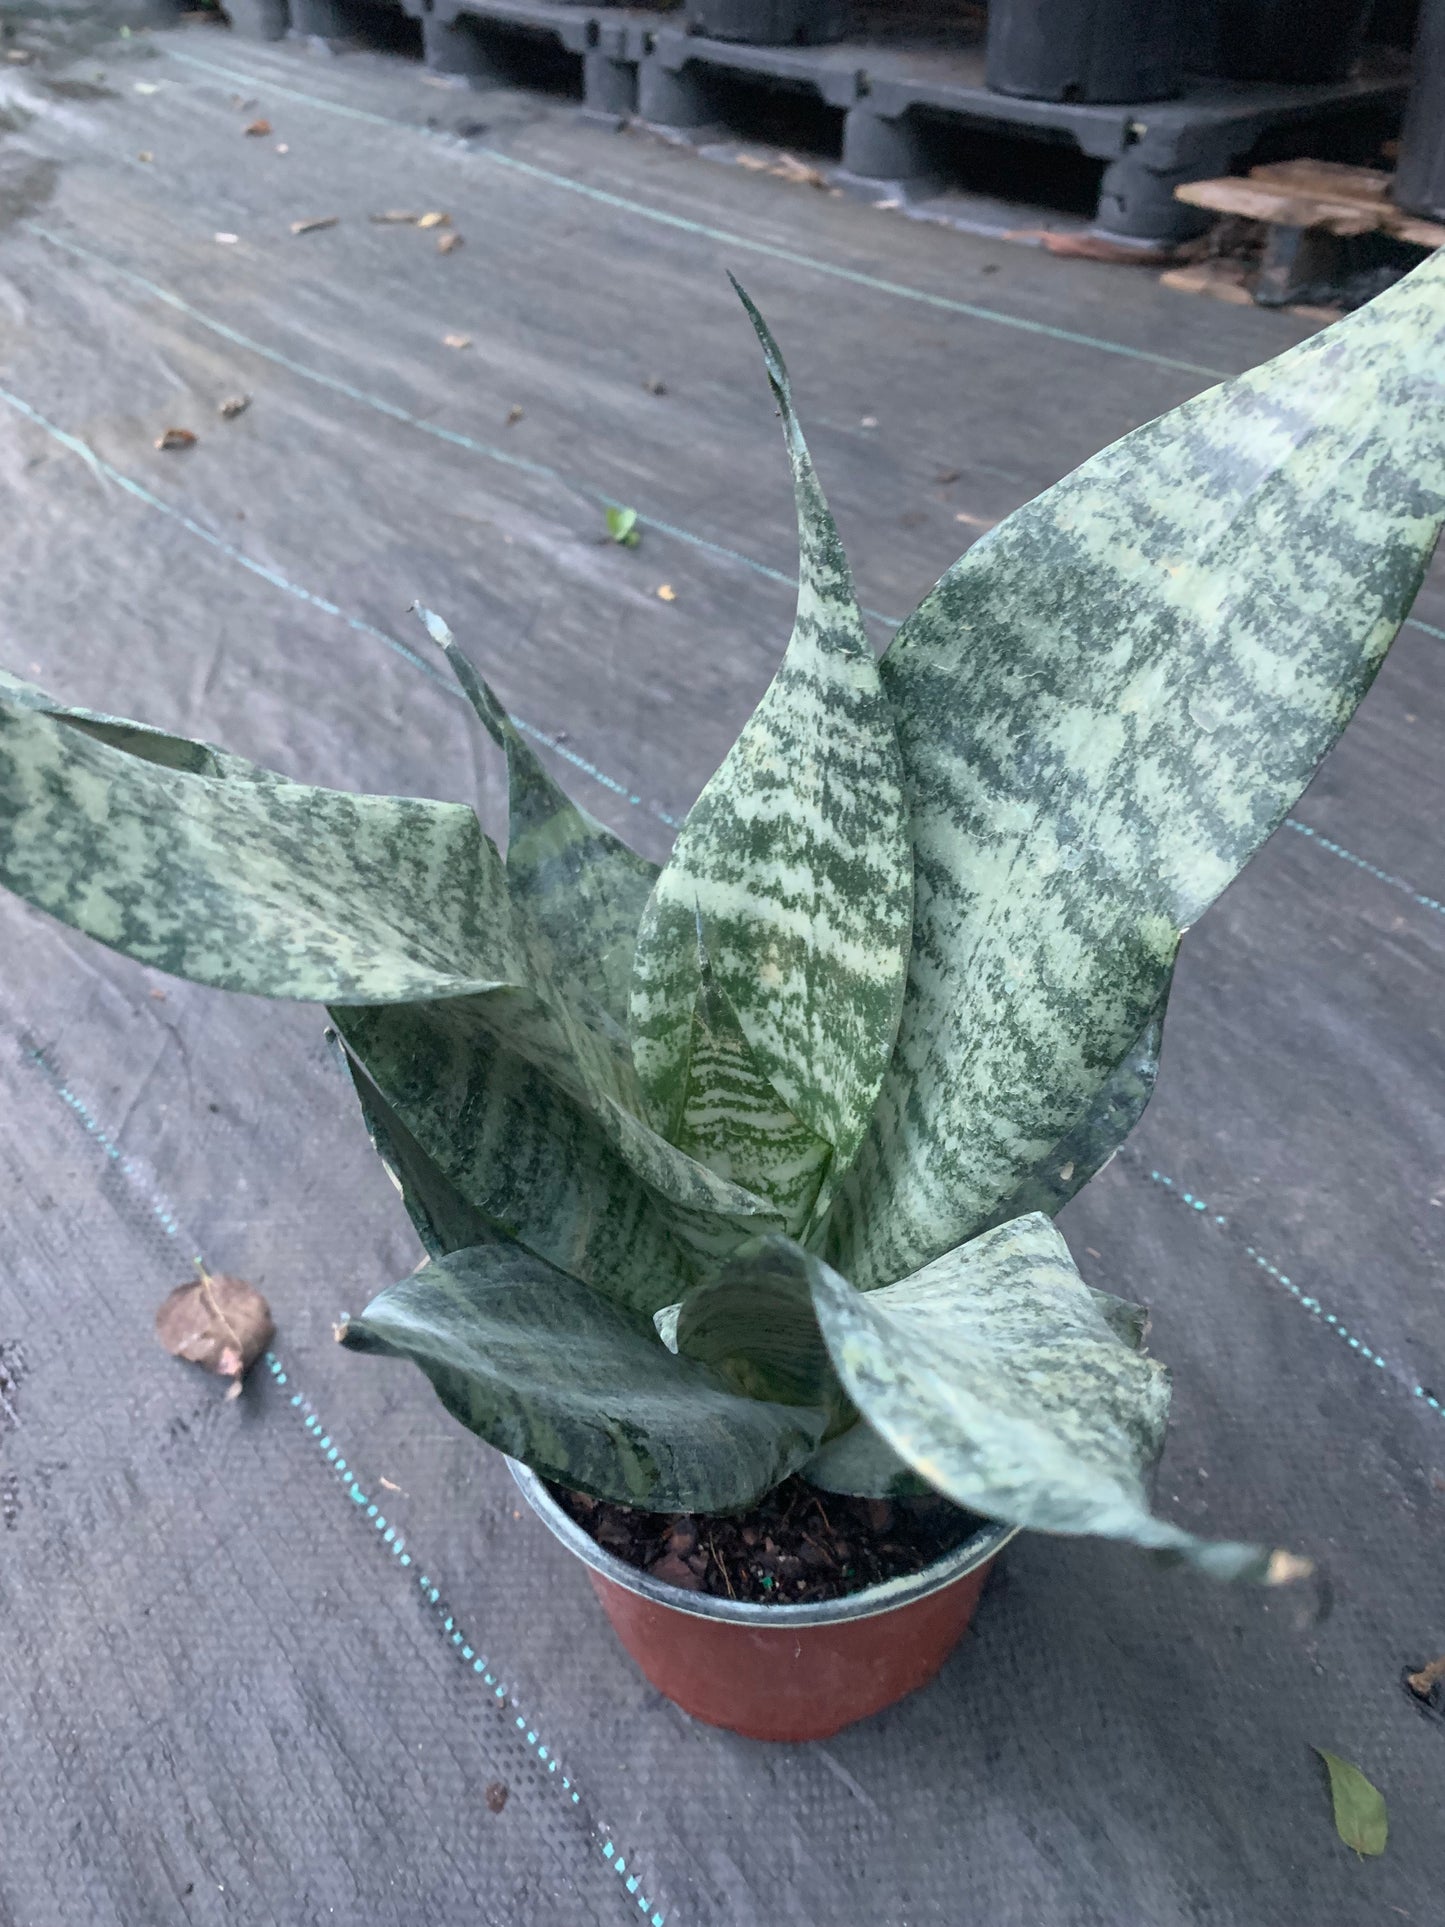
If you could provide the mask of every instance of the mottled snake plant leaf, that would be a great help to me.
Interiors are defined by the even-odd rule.
[[[749,302],[783,420],[794,475],[801,555],[796,625],[778,674],[686,820],[652,894],[639,931],[632,998],[633,1049],[639,1076],[658,1128],[677,1112],[694,1006],[696,921],[703,918],[714,970],[763,1072],[791,1111],[847,1165],[861,1141],[896,1033],[906,967],[912,894],[911,862],[895,732],[840,544],[794,415],[786,371],[767,329]]]
[[[827,1422],[822,1410],[740,1396],[707,1366],[669,1353],[646,1322],[635,1322],[593,1291],[514,1246],[490,1244],[434,1262],[381,1294],[340,1333],[348,1347],[412,1359],[426,1373],[447,1409],[469,1429],[542,1475],[603,1499],[667,1511],[719,1512],[745,1507],[809,1457]]]
[[[846,1430],[826,1441],[802,1469],[802,1476],[824,1490],[856,1496],[885,1498],[926,1493],[933,1489],[925,1478],[902,1458],[861,1416]],[[1142,1350],[1149,1323],[1148,1309],[1090,1287],[1088,1297],[1114,1335],[1133,1351]]]
[[[1271,1556],[1259,1547],[1204,1540],[1150,1513],[1146,1483],[1163,1445],[1170,1388],[1164,1368],[1119,1339],[1078,1275],[1062,1236],[1040,1213],[995,1228],[892,1286],[860,1293],[823,1263],[817,1266],[813,1293],[820,1325],[842,1382],[868,1424],[935,1489],[982,1515],[1049,1533],[1108,1536],[1182,1559],[1219,1578],[1266,1578]]]
[[[417,1235],[429,1257],[438,1259],[459,1250],[497,1240],[496,1225],[463,1195],[407,1129],[354,1058],[343,1049],[339,1050],[356,1092],[367,1131],[390,1180],[400,1194]]]
[[[433,998],[523,981],[500,858],[467,808],[416,799],[359,795],[273,780],[248,782],[163,764],[105,741],[95,731],[0,695],[0,880],[34,904],[139,961],[201,983],[265,995],[335,1003]]]
[[[593,1287],[630,1312],[648,1314],[681,1296],[696,1280],[696,1268],[671,1236],[652,1194],[618,1154],[610,1137],[587,1108],[538,1075],[533,1065],[496,1037],[493,1012],[482,1000],[454,999],[416,1006],[333,1010],[333,1020],[386,1105],[455,1189],[498,1232]]]
[[[1284,817],[1364,693],[1416,592],[1445,511],[1445,253],[1327,331],[1117,442],[977,542],[900,629],[881,667],[897,724],[912,814],[917,882],[912,969],[897,1045],[865,1146],[843,1186],[827,1252],[860,1285],[884,1284],[952,1248],[990,1220],[1132,1049],[1161,993],[1180,937]]]
[[[737,1183],[775,1207],[788,1234],[798,1235],[810,1218],[833,1153],[830,1145],[807,1128],[790,1110],[760,1066],[727,994],[715,977],[700,927],[696,944],[696,986],[687,1052],[677,1088],[678,1111],[667,1121],[666,1136],[677,1148],[722,1177]]]
[[[636,853],[567,797],[438,616],[418,605],[418,615],[445,654],[473,708],[506,757],[509,783],[509,821],[505,868],[513,901],[523,905],[550,946],[556,977],[565,984],[580,986],[626,1035],[634,948],[641,915],[658,873],[658,866]]]
[[[672,1334],[677,1353],[713,1367],[735,1389],[753,1397],[826,1409],[835,1424],[852,1416],[820,1330],[812,1299],[814,1259],[787,1237],[760,1238],[739,1249],[712,1279],[702,1284],[681,1304]]]
[[[1093,1095],[1082,1114],[1052,1149],[1034,1165],[980,1229],[1040,1210],[1052,1218],[1112,1157],[1142,1116],[1157,1082],[1163,1031],[1163,1015],[1170,985],[1166,982],[1165,990],[1143,1032],[1107,1080]]]

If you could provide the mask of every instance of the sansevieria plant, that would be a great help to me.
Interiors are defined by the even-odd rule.
[[[793,463],[802,550],[796,627],[777,676],[658,869],[568,801],[435,616],[424,619],[509,766],[511,824],[505,859],[464,805],[309,788],[214,749],[54,701],[8,677],[0,690],[0,878],[32,903],[142,962],[211,986],[328,1004],[371,1132],[430,1258],[344,1326],[347,1346],[415,1360],[462,1424],[550,1479],[594,1496],[661,1511],[734,1511],[796,1471],[830,1490],[879,1495],[927,1486],[990,1518],[1053,1533],[1109,1535],[1231,1577],[1279,1572],[1259,1547],[1204,1542],[1150,1512],[1147,1487],[1166,1427],[1168,1377],[1142,1350],[1143,1312],[1085,1286],[1051,1217],[1118,1147],[1149,1099],[1179,939],[1279,823],[1362,697],[1413,600],[1445,514],[1445,256],[1317,338],[1123,438],[974,544],[875,659],[771,336],[750,304]]]

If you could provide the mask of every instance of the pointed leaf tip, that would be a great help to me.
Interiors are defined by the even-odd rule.
[[[729,279],[753,326],[763,350],[768,377],[786,417],[791,417],[791,390],[789,374],[779,346],[768,324],[758,308],[736,277],[729,272]]]

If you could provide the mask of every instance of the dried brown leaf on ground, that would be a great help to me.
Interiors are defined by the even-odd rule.
[[[1445,1680],[1445,1656],[1441,1656],[1417,1671],[1407,1672],[1405,1683],[1417,1699],[1429,1700],[1436,1685]]]
[[[499,1814],[505,1806],[509,1797],[509,1790],[505,1783],[498,1781],[492,1781],[487,1784],[484,1791],[484,1799],[488,1810],[494,1814]]]
[[[229,1397],[238,1396],[245,1372],[271,1341],[275,1327],[267,1300],[247,1282],[222,1274],[209,1274],[202,1267],[196,1277],[173,1290],[156,1313],[156,1332],[163,1346],[173,1356],[187,1360],[232,1381]]]
[[[218,404],[218,414],[224,419],[233,419],[245,411],[250,405],[250,395],[239,394],[227,397]]]
[[[801,184],[811,185],[817,188],[825,188],[828,184],[826,177],[819,167],[807,163],[788,153],[784,152],[778,156],[776,163],[768,169],[776,176]]]
[[[469,348],[472,344],[472,338],[468,335],[457,333],[448,333],[443,338],[443,344],[449,348],[459,350]]]
[[[315,231],[332,227],[338,224],[340,217],[334,215],[322,217],[311,217],[294,221],[290,225],[290,230],[293,235],[300,235]]]
[[[197,440],[196,434],[185,427],[169,426],[156,439],[154,445],[156,449],[164,451],[181,449],[193,446]]]
[[[270,121],[264,118],[258,118],[247,124],[243,130],[245,135],[253,137],[262,137],[270,135],[273,130]]]
[[[440,211],[429,211],[422,214],[416,223],[420,228],[429,229],[449,225],[451,217],[448,213]]]
[[[460,234],[453,231],[444,233],[439,236],[436,244],[438,252],[442,254],[447,254],[463,244],[463,238]]]
[[[372,213],[368,219],[375,224],[419,224],[422,218],[419,212],[402,210],[385,210]]]

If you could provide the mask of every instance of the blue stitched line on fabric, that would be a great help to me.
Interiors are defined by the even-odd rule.
[[[1355,854],[1312,827],[1290,816],[1285,821],[1288,827],[1307,838],[1331,854],[1363,870],[1378,880],[1407,894],[1414,902],[1439,914],[1445,915],[1445,903],[1417,890],[1406,880]]]
[[[506,1715],[522,1743],[544,1768],[547,1778],[572,1807],[580,1807],[583,1799],[570,1776],[563,1773],[554,1749],[542,1739],[536,1724],[520,1712],[514,1696],[492,1669],[492,1664],[466,1637],[431,1576],[418,1570],[417,1577],[425,1606],[437,1617],[441,1630],[472,1677],[491,1690],[487,1697],[495,1710]],[[322,1452],[328,1469],[359,1513],[380,1536],[378,1541],[404,1570],[419,1564],[403,1537],[370,1498],[309,1400],[292,1387],[291,1375],[275,1352],[267,1351],[264,1362],[278,1388],[288,1389],[289,1406]],[[66,1082],[58,1068],[41,1048],[22,1045],[23,1060],[41,1071],[49,1088],[74,1113],[92,1139],[131,1181],[169,1238],[179,1239],[180,1227],[174,1210],[135,1161],[126,1157],[86,1103]],[[606,1860],[619,1875],[626,1875],[628,1863],[604,1828],[592,1821],[589,1832]],[[640,1891],[640,1876],[625,1879],[625,1890],[652,1927],[665,1927],[665,1918]]]
[[[465,703],[466,697],[452,681],[406,645],[374,625],[346,613],[339,606],[299,586],[275,570],[262,565],[98,456],[86,443],[50,421],[20,397],[0,387],[0,399],[52,436],[58,443],[79,456],[91,470],[152,509],[179,523],[191,534],[284,593],[344,622],[351,630],[377,640],[426,675],[449,695]],[[516,716],[518,728],[634,807],[645,808],[671,827],[677,827],[678,820],[642,799],[592,763],[544,731]]]
[[[1299,1284],[1252,1244],[1243,1244],[1242,1250],[1256,1265],[1288,1292],[1298,1303],[1330,1329],[1365,1362],[1387,1373],[1391,1380],[1437,1413],[1442,1411],[1442,1401],[1421,1383],[1411,1383],[1410,1377],[1346,1327],[1336,1314],[1326,1311],[1318,1299],[1303,1291]],[[1213,1211],[1207,1201],[1186,1189],[1168,1174],[1151,1168],[1147,1174],[1150,1181],[1164,1189],[1193,1214],[1231,1233],[1237,1241],[1240,1236],[1227,1216]]]
[[[264,75],[235,70],[164,47],[167,58],[250,89],[259,88],[345,118],[403,130],[429,140],[441,139],[457,152],[657,224],[774,259],[871,290],[991,324],[1216,381],[1229,378],[1228,372],[1022,317],[887,280],[732,231],[717,228],[593,186],[507,154],[397,118],[327,100]]]

